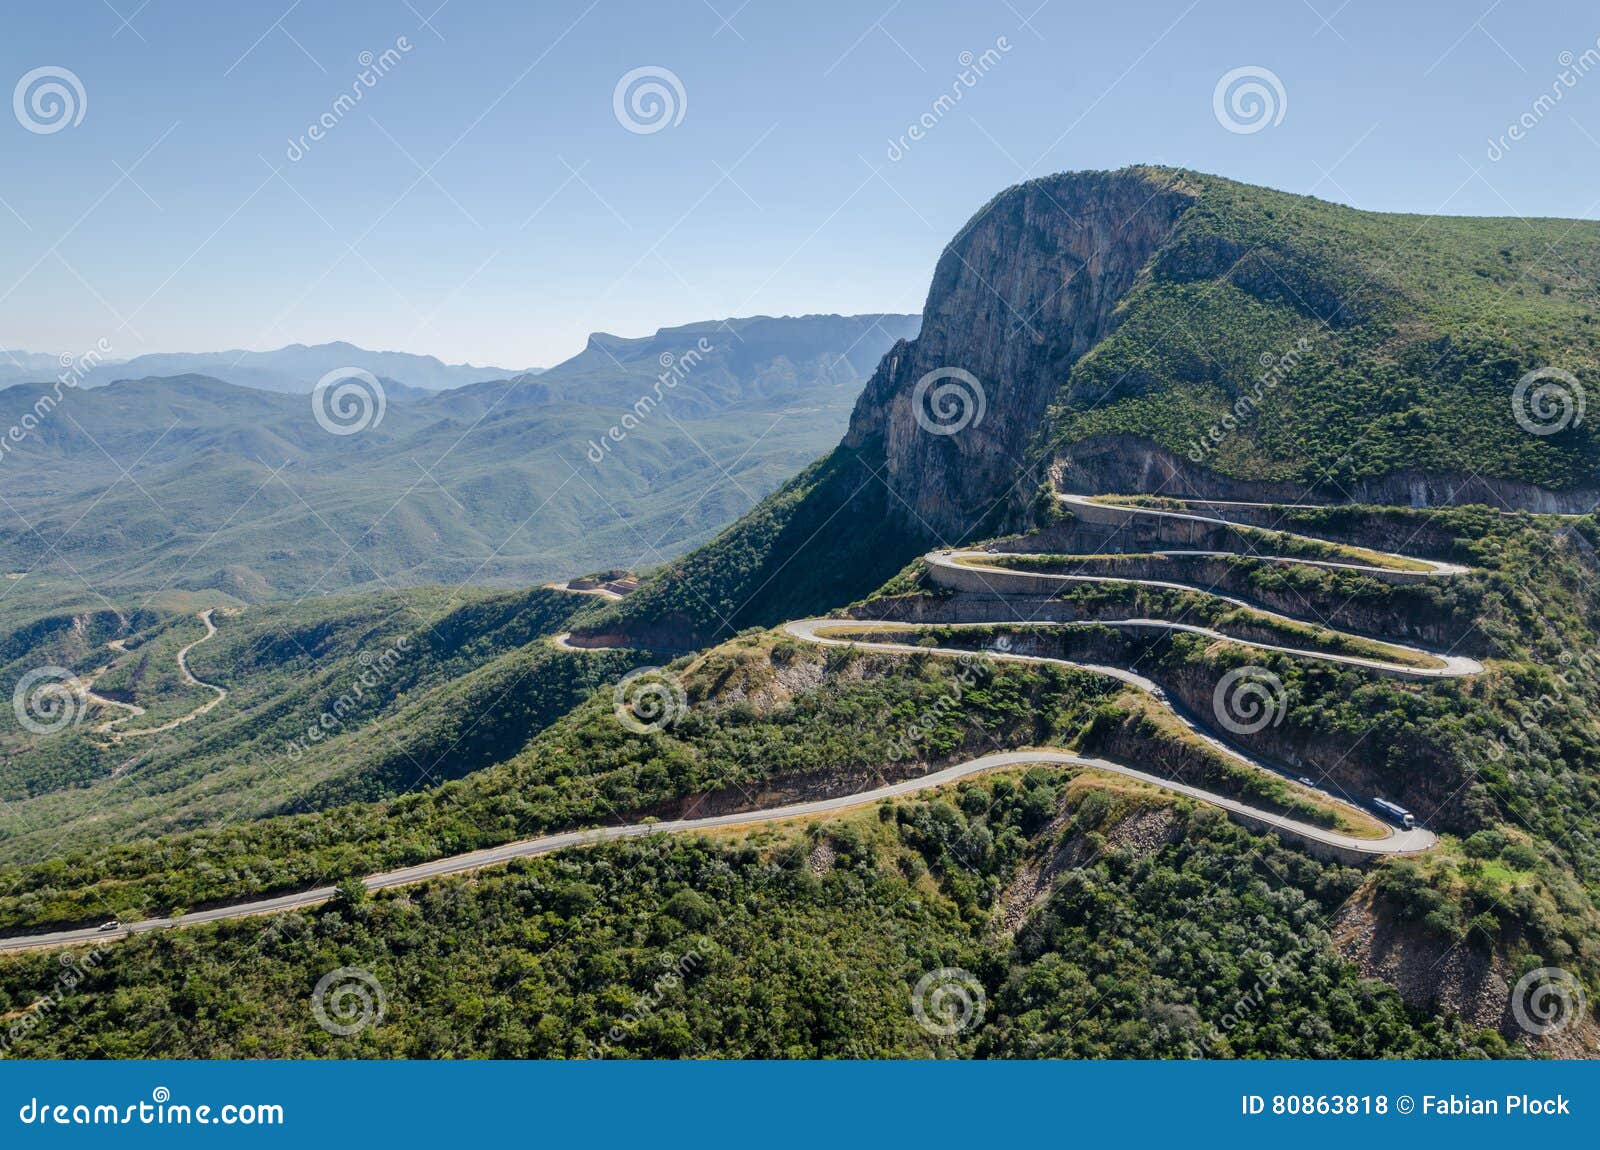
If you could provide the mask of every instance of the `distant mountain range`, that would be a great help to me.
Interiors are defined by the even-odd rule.
[[[335,343],[302,358],[308,372],[326,361],[370,371],[384,382],[384,415],[356,434],[331,434],[316,418],[310,396],[258,389],[198,373],[143,378],[67,393],[52,407],[53,385],[29,384],[0,389],[0,425],[44,409],[35,426],[0,453],[0,496],[12,505],[0,521],[0,571],[33,573],[6,588],[7,610],[60,592],[57,577],[105,595],[217,589],[245,601],[432,582],[518,584],[569,576],[606,566],[658,563],[711,536],[837,439],[866,378],[886,351],[918,330],[918,316],[756,317],[687,325],[635,340],[595,333],[583,352],[553,369],[433,392],[421,390],[394,359]]]
[[[288,393],[309,393],[321,377],[331,371],[354,366],[412,388],[433,391],[460,387],[478,382],[538,373],[538,369],[507,370],[501,367],[445,364],[435,357],[390,351],[374,351],[341,341],[315,345],[293,344],[271,351],[243,351],[155,353],[103,364],[86,374],[79,386],[98,387],[122,380],[199,374],[244,387]],[[61,369],[58,356],[14,351],[0,355],[0,384],[51,381]]]

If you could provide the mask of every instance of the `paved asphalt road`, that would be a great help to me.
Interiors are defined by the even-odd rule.
[[[654,834],[694,832],[720,827],[744,826],[827,814],[940,786],[983,771],[1019,764],[1054,764],[1095,769],[1143,781],[1276,828],[1300,840],[1374,856],[1416,853],[1434,847],[1438,838],[1426,829],[1392,829],[1384,839],[1363,839],[1284,817],[1214,793],[1113,762],[1054,750],[1027,750],[986,755],[908,780],[849,795],[762,810],[693,819],[630,824],[556,834],[511,843],[370,876],[363,881],[370,891],[405,885],[573,847]],[[152,931],[310,907],[331,899],[336,889],[326,886],[292,894],[240,903],[169,918],[0,939],[0,951],[18,951],[89,943]],[[1475,660],[1418,651],[1440,661],[1437,668],[1420,668],[1374,660],[1246,642],[1200,627],[1157,620],[1129,619],[1108,624],[1183,630],[1258,648],[1419,677],[1477,674],[1483,668]],[[1192,732],[1225,755],[1254,767],[1283,775],[1282,770],[1246,754],[1210,734],[1153,680],[1126,669],[990,650],[985,656],[1008,661],[1057,663],[1107,675],[1147,693],[1169,708]],[[913,630],[945,624],[891,624],[835,619],[809,619],[786,623],[785,630],[796,638],[823,645],[857,645],[911,653],[971,656],[973,651],[873,640],[831,638],[826,631]],[[940,552],[927,557],[934,567],[953,566],[958,557],[984,558],[983,552]],[[1226,522],[1188,513],[1129,508],[1127,513]],[[1105,511],[1109,506],[1078,497],[1064,497],[1069,504]],[[1432,574],[1453,575],[1466,569],[1435,562]],[[1185,587],[1157,581],[1125,580],[1166,587]],[[994,566],[994,577],[1019,574]],[[568,646],[568,635],[554,640]]]

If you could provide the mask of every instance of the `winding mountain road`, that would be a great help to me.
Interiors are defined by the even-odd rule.
[[[204,687],[216,693],[214,698],[187,713],[155,727],[120,730],[115,729],[121,724],[146,713],[144,708],[136,704],[120,702],[95,693],[91,687],[84,690],[87,698],[102,705],[124,709],[130,713],[96,725],[93,729],[94,733],[108,735],[113,742],[162,733],[206,714],[222,703],[229,696],[226,688],[197,679],[189,668],[186,658],[191,650],[214,637],[217,631],[212,618],[214,609],[209,608],[198,613],[197,617],[206,627],[206,634],[183,647],[176,653],[176,663],[184,682],[191,686]],[[106,645],[121,653],[126,653],[125,640],[113,640]],[[106,667],[96,673],[96,677],[110,668]]]
[[[645,836],[747,826],[829,814],[942,786],[982,772],[1008,766],[1046,764],[1096,770],[1136,780],[1215,806],[1246,822],[1299,840],[1355,855],[1390,856],[1424,852],[1437,844],[1437,837],[1427,829],[1391,827],[1384,838],[1362,838],[1293,819],[1222,795],[1115,762],[1049,748],[987,754],[910,779],[843,796],[696,819],[647,821],[540,836],[371,875],[362,880],[369,892],[402,886],[565,849]],[[0,939],[0,952],[33,950],[99,942],[154,931],[310,908],[335,897],[335,887],[324,886],[280,896],[257,899],[177,916]],[[1379,673],[1426,679],[1478,674],[1484,669],[1478,661],[1388,642],[1389,646],[1434,661],[1429,667],[1253,642],[1198,626],[1148,619],[1036,623],[1041,627],[1105,626],[1180,631],[1252,648],[1359,667]],[[995,625],[988,623],[911,623],[815,617],[785,624],[784,632],[807,643],[968,658],[981,652],[860,637],[874,631],[891,634],[935,628]],[[991,649],[980,654],[998,660],[1062,665],[1112,677],[1146,694],[1164,706],[1196,737],[1239,764],[1280,775],[1286,773],[1213,735],[1154,681],[1129,669]],[[997,565],[991,553],[946,551],[926,556],[933,572],[979,568],[992,578],[1130,583],[1215,594],[1199,587],[1157,580],[1020,572]],[[1095,501],[1070,495],[1063,502],[1118,517],[1148,515],[1238,526],[1223,519]],[[1427,577],[1454,576],[1467,570],[1457,565],[1386,556],[1406,564],[1425,564]],[[1280,561],[1384,573],[1392,568],[1289,558]],[[209,684],[220,697],[170,725],[190,719],[221,702],[227,691]],[[572,645],[567,634],[553,641],[576,652],[600,649]],[[184,657],[202,639],[179,652],[179,665],[192,683]],[[1241,600],[1216,596],[1251,610],[1276,615]],[[1164,554],[1233,555],[1229,552],[1160,552]],[[215,632],[208,611],[203,614],[210,638]]]
[[[661,834],[689,833],[722,828],[736,828],[837,813],[947,785],[986,771],[1021,765],[1059,765],[1092,769],[1131,778],[1217,806],[1265,826],[1278,827],[1295,834],[1311,835],[1330,844],[1370,853],[1399,854],[1426,850],[1436,841],[1430,833],[1419,829],[1378,840],[1355,838],[1265,812],[1236,801],[1110,761],[1053,750],[1022,750],[985,755],[914,778],[852,794],[759,810],[699,818],[619,825],[541,836],[369,876],[362,881],[369,892],[398,887],[576,847]],[[113,929],[82,928],[28,936],[0,938],[0,952],[44,949],[124,938],[130,935],[309,908],[334,898],[336,887],[324,887],[181,915],[119,924]]]

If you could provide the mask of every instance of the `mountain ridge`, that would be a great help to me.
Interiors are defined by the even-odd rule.
[[[1042,177],[1001,191],[960,229],[936,265],[918,336],[891,347],[861,394],[840,447],[706,547],[655,573],[627,603],[595,609],[594,633],[643,632],[682,647],[781,619],[779,604],[765,589],[786,570],[781,612],[813,614],[866,594],[924,548],[1025,529],[1054,509],[1040,491],[1159,493],[1349,502],[1361,497],[1420,506],[1500,501],[1531,510],[1585,511],[1600,500],[1600,440],[1582,419],[1540,427],[1517,388],[1542,366],[1559,365],[1581,410],[1582,380],[1600,375],[1600,333],[1591,324],[1592,283],[1600,279],[1600,222],[1564,221],[1548,235],[1537,221],[1426,216],[1436,238],[1410,218],[1374,213],[1181,169],[1140,166]],[[846,535],[893,526],[894,542],[859,563]],[[1559,241],[1570,273],[1549,273],[1532,258]],[[772,520],[813,526],[784,547]],[[1183,454],[1216,428],[1220,442],[1196,462]],[[809,571],[847,569],[806,591]]]

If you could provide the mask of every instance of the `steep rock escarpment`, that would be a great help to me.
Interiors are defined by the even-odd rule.
[[[890,512],[951,541],[972,536],[1003,520],[1003,508],[1032,495],[1032,484],[1018,482],[1028,444],[1044,422],[1047,406],[1073,363],[1114,325],[1116,307],[1193,200],[1172,174],[1130,169],[1112,173],[1076,173],[1040,179],[1009,189],[981,210],[948,246],[936,267],[917,339],[897,344],[886,356],[855,407],[845,444],[882,458],[884,480],[900,498]],[[923,388],[923,420],[913,406],[920,380],[950,368],[971,374],[981,389],[981,401],[968,392],[938,411],[939,384],[966,387],[956,380],[933,380]],[[924,425],[961,428],[944,435]]]
[[[1589,485],[1556,492],[1526,482],[1475,474],[1401,471],[1345,484],[1253,481],[1231,478],[1185,460],[1146,438],[1128,435],[1093,436],[1063,448],[1052,463],[1052,477],[1059,490],[1080,494],[1157,494],[1173,498],[1205,498],[1273,503],[1342,502],[1420,508],[1477,504],[1543,513],[1584,514],[1600,503],[1600,486]]]

